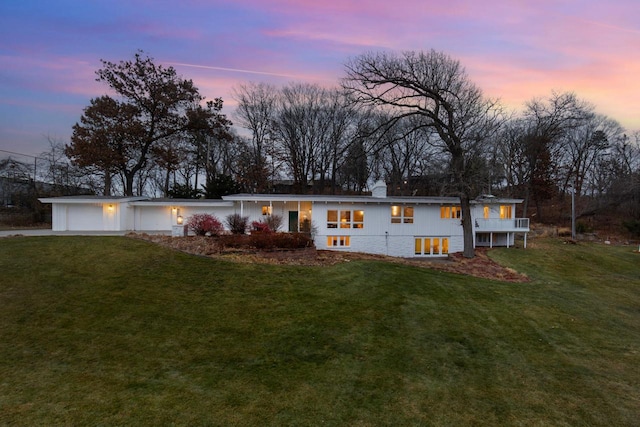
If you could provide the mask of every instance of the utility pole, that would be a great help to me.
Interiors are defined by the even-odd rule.
[[[575,215],[575,190],[572,188],[570,189],[571,193],[571,230],[572,240],[576,240],[576,236]]]

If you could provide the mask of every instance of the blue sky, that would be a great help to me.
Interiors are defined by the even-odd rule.
[[[0,149],[35,155],[48,149],[47,137],[67,143],[74,123],[78,121],[90,99],[107,92],[107,87],[95,81],[95,71],[101,66],[100,59],[115,61],[129,59],[141,48],[159,63],[173,65],[182,76],[193,80],[207,99],[222,97],[226,103],[223,111],[233,119],[234,101],[231,95],[233,87],[253,80],[281,84],[294,80],[328,85],[338,85],[346,59],[366,51],[439,49],[460,60],[473,80],[488,96],[497,97],[511,110],[519,111],[526,100],[547,96],[553,91],[571,91],[595,105],[598,111],[619,121],[629,131],[640,130],[640,20],[640,3],[636,0],[595,1],[579,0],[493,0],[477,1],[385,0],[343,1],[265,0],[189,0],[183,1],[121,0],[4,0],[0,5]]]

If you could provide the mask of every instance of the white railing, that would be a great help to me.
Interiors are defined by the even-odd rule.
[[[529,218],[501,219],[483,219],[485,218],[475,220],[475,230],[479,232],[525,232],[529,231]]]

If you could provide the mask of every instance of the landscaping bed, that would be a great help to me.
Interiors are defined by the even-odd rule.
[[[461,253],[452,254],[445,258],[436,259],[418,258],[402,258],[379,255],[339,251],[318,250],[312,246],[306,246],[299,248],[277,248],[261,249],[251,246],[251,240],[246,236],[239,236],[246,244],[229,243],[228,236],[209,237],[203,236],[174,237],[162,235],[139,234],[131,233],[129,237],[150,241],[165,247],[191,254],[212,257],[240,263],[257,263],[287,265],[314,266],[330,265],[357,260],[377,260],[421,267],[501,281],[517,283],[528,282],[528,277],[512,269],[503,266],[490,259],[487,255],[489,248],[476,248],[476,256],[471,259],[464,258]],[[275,233],[285,235],[289,233]]]

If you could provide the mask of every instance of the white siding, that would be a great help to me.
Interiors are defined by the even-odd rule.
[[[317,249],[340,250],[371,253],[402,257],[414,257],[415,236],[444,237],[449,239],[449,252],[459,252],[463,250],[463,237],[461,224],[459,219],[440,219],[440,205],[414,205],[414,223],[391,224],[391,204],[386,203],[352,204],[322,203],[314,203],[314,222],[318,231],[315,240]],[[327,214],[327,210],[364,210],[364,225],[363,229],[343,228],[327,228]],[[350,236],[350,247],[328,247],[327,236]]]

